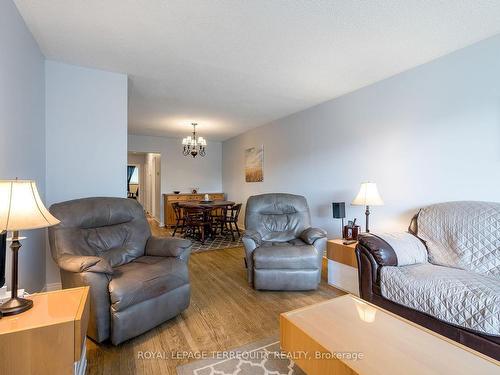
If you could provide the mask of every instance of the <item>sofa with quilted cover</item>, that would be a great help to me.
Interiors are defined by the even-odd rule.
[[[423,208],[413,217],[408,233],[386,233],[362,235],[356,248],[359,270],[360,294],[362,298],[498,360],[500,356],[500,203],[462,201],[436,204]]]

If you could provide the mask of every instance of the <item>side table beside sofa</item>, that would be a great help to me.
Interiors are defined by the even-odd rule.
[[[346,292],[359,296],[358,268],[355,249],[357,242],[350,244],[344,244],[344,240],[340,239],[335,239],[327,241],[328,276],[328,284]]]

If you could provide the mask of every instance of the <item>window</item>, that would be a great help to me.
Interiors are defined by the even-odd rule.
[[[132,175],[130,179],[130,184],[139,184],[139,168],[135,166],[129,166],[134,168]]]

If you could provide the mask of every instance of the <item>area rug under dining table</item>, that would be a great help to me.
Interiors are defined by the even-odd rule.
[[[222,235],[218,235],[213,238],[207,238],[203,244],[199,241],[195,239],[192,239],[193,244],[192,249],[192,253],[201,252],[215,250],[235,248],[244,246],[241,239],[242,238],[235,235],[235,241],[233,241],[230,233]],[[183,238],[183,235],[176,233],[176,238]]]

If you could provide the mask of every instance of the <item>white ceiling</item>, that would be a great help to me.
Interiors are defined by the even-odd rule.
[[[276,0],[15,0],[16,5],[47,58],[85,66],[129,74],[129,132],[133,134],[184,136],[191,131],[190,121],[199,121],[199,132],[208,139],[223,140],[255,127],[370,84],[500,32],[500,1],[492,0]]]

